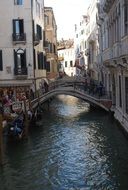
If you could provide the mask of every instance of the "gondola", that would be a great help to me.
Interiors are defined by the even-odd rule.
[[[9,140],[19,140],[23,137],[24,133],[24,127],[25,129],[24,124],[24,116],[25,115],[21,114],[15,119],[13,119],[15,120],[9,123],[8,124],[8,136]]]

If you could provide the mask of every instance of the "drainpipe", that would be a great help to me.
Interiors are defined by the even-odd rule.
[[[34,83],[34,87],[35,93],[37,89],[36,85],[35,72],[35,59],[34,52],[35,54],[34,49],[34,36],[35,32],[34,34],[34,28],[33,15],[33,0],[31,0],[31,14],[32,28],[32,45],[33,53],[32,51],[33,55],[33,64],[34,62],[33,67],[33,71],[34,81],[33,79]]]

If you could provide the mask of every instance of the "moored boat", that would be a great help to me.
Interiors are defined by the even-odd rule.
[[[15,119],[13,119],[15,120],[9,123],[8,124],[8,136],[10,140],[19,140],[23,137],[24,133],[24,127],[25,129],[24,124],[24,116],[25,115],[21,114]]]

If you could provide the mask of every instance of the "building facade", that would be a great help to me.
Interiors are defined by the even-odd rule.
[[[45,54],[43,46],[43,41],[44,19],[43,11],[44,9],[44,4],[43,0],[37,0],[27,1],[19,0],[9,1],[5,0],[0,2],[0,87],[3,89],[14,91],[16,99],[20,96],[22,96],[22,93],[26,91],[31,89],[34,91],[40,88],[42,78],[46,77],[46,73]]]
[[[87,10],[85,10],[85,15],[82,16],[79,24],[75,25],[75,47],[76,57],[79,58],[81,57],[83,59],[84,57],[84,62],[86,73],[87,74],[92,78],[95,80],[99,80],[99,64],[97,60],[98,50],[99,46],[98,37],[98,29],[96,20],[96,16],[98,11],[97,6],[97,0],[91,0],[90,6],[89,6]],[[78,62],[78,59],[75,61]]]
[[[78,22],[80,23],[75,25],[75,30],[74,43],[75,55],[76,59],[79,58],[80,58],[81,54],[84,61],[83,65],[85,66],[85,70],[87,70],[87,54],[86,56],[87,48],[87,38],[86,31],[87,19],[88,19],[86,15],[83,15],[81,18],[80,22]]]
[[[44,45],[46,52],[46,64],[47,72],[47,76],[49,79],[53,79],[57,76],[58,72],[58,66],[57,45],[57,28],[56,21],[54,15],[53,9],[50,7],[45,7],[44,10],[44,35]]]
[[[95,80],[99,80],[99,63],[97,61],[98,49],[99,45],[98,38],[98,29],[96,20],[96,16],[98,11],[97,6],[97,0],[91,0],[90,6],[88,7],[87,11],[86,15],[87,13],[87,22],[86,29],[87,45],[87,50],[86,54],[88,57],[88,72],[91,78],[93,78]]]
[[[100,55],[100,60],[102,60],[102,71],[103,79],[106,90],[111,92],[113,107],[114,115],[116,119],[120,122],[127,132],[128,132],[128,1],[126,0],[103,0],[105,1],[100,1],[98,5],[98,12],[99,12],[97,21],[98,21],[99,30],[100,48],[101,46]]]
[[[70,39],[68,40],[64,40],[63,42],[63,40],[60,42],[58,42],[58,58],[59,66],[58,64],[59,68],[59,73],[63,75],[63,73],[64,73],[69,76],[75,76],[76,74],[76,67],[74,67],[75,65],[75,57],[74,42],[74,41]]]

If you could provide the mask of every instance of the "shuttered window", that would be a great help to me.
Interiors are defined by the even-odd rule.
[[[38,69],[41,70],[43,69],[44,59],[44,57],[43,52],[39,52],[38,55]]]
[[[38,36],[41,41],[42,39],[42,29],[40,25],[36,25],[37,31]]]
[[[124,30],[126,36],[128,33],[128,4],[127,0],[125,0],[124,3]]]
[[[3,71],[3,61],[2,54],[2,50],[0,50],[0,71]]]
[[[128,115],[128,77],[126,77],[125,80],[125,96],[126,108],[126,112]]]
[[[14,4],[17,5],[22,5],[23,4],[23,0],[14,0]]]
[[[122,99],[121,86],[121,76],[119,76],[119,106],[122,107]]]

